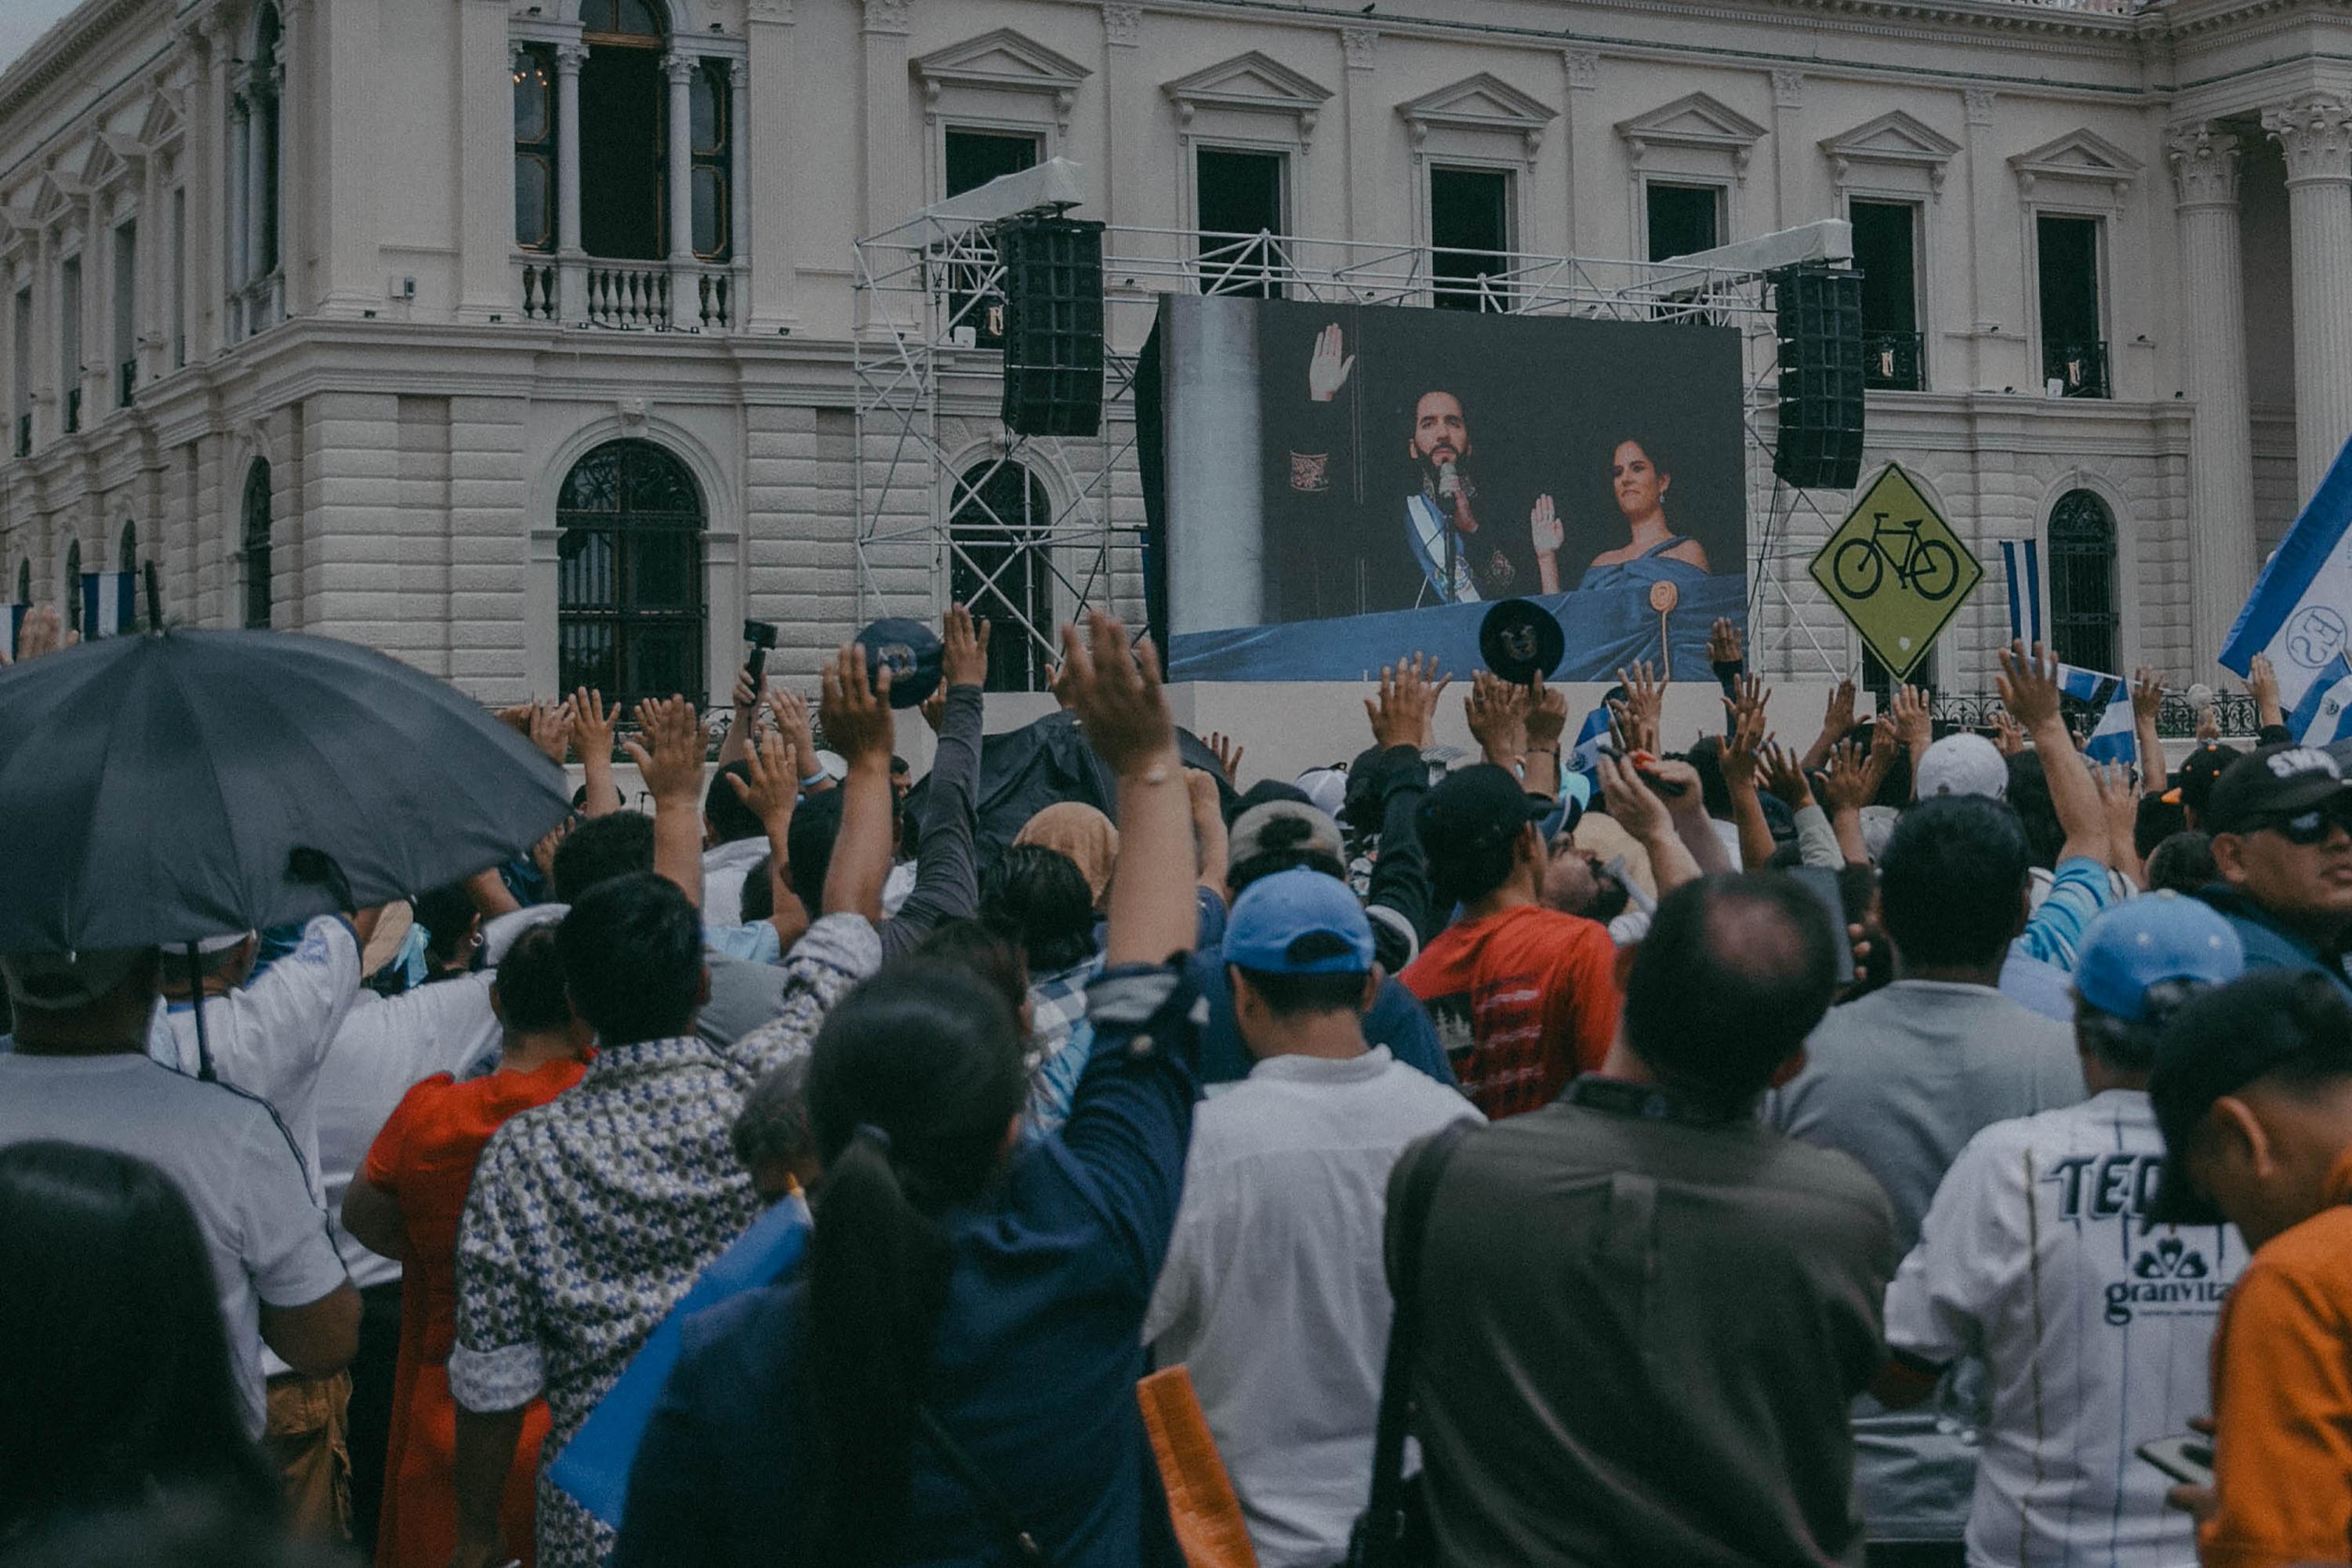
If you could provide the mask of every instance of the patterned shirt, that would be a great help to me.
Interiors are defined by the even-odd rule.
[[[1087,987],[1102,973],[1103,958],[1096,952],[1077,964],[1034,979],[1029,993],[1033,1021],[1026,1065],[1031,1081],[1030,1108],[1024,1130],[1027,1136],[1040,1137],[1066,1122],[1076,1085],[1092,1053],[1093,1031],[1086,1014]]]
[[[762,1206],[732,1153],[728,1131],[765,1050],[781,1049],[787,1036],[806,1042],[828,1008],[879,960],[872,926],[853,914],[822,921],[790,955],[784,1016],[740,1043],[730,1058],[695,1036],[602,1047],[572,1091],[508,1121],[483,1152],[458,1237],[457,1344],[447,1363],[451,1392],[460,1406],[484,1412],[510,1410],[543,1394],[551,1418],[544,1456],[557,1456],[703,1268],[748,1227]],[[612,1546],[612,1532],[549,1482],[543,1468],[539,1484],[538,1560],[546,1568],[592,1568]]]

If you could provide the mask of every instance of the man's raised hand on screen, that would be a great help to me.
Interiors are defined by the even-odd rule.
[[[1345,385],[1354,363],[1354,356],[1345,354],[1342,330],[1335,321],[1328,326],[1318,335],[1308,368],[1309,395],[1313,402],[1330,402]]]

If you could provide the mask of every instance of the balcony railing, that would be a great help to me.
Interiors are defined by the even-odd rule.
[[[2043,376],[2046,388],[2054,388],[2056,395],[2066,397],[2106,398],[2112,395],[2109,384],[2106,345],[2104,342],[2045,343],[2043,351]]]
[[[737,272],[730,264],[619,261],[529,255],[519,258],[517,266],[521,314],[526,320],[573,327],[646,331],[677,330],[724,334],[740,327]]]
[[[1873,389],[1917,391],[1923,389],[1922,359],[1923,335],[1916,331],[1864,331],[1864,378],[1865,387]]]
[[[63,429],[65,433],[70,435],[78,432],[80,426],[80,418],[83,396],[83,391],[79,385],[68,389],[66,395]]]
[[[121,361],[117,367],[117,406],[127,407],[133,404],[138,377],[137,361],[133,358]]]

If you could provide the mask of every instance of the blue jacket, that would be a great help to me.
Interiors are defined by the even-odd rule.
[[[2247,971],[2266,968],[2305,969],[2325,973],[2336,984],[2348,1000],[2352,1000],[2352,979],[2347,979],[2342,953],[2327,954],[2241,893],[2221,883],[2200,889],[2196,896],[2221,915],[2237,931],[2242,942]]]
[[[1022,1147],[1000,1185],[980,1203],[941,1217],[955,1259],[923,1397],[1060,1568],[1174,1568],[1180,1560],[1134,1388],[1145,1370],[1140,1325],[1173,1228],[1194,1102],[1192,991],[1176,970],[1132,967],[1106,973],[1089,994],[1097,1046],[1060,1131]],[[804,1331],[805,1283],[799,1272],[686,1320],[681,1357],[655,1412],[632,1473],[614,1568],[819,1565],[795,1531],[804,1493],[800,1350]],[[900,1562],[926,1565],[993,1565],[1006,1557],[992,1518],[928,1442],[918,1436]]]

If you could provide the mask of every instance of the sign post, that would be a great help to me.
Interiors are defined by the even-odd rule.
[[[1982,565],[1899,466],[1890,463],[1861,497],[1811,563],[1810,574],[1896,680],[1906,679],[1924,658],[1945,626],[1984,579]]]

